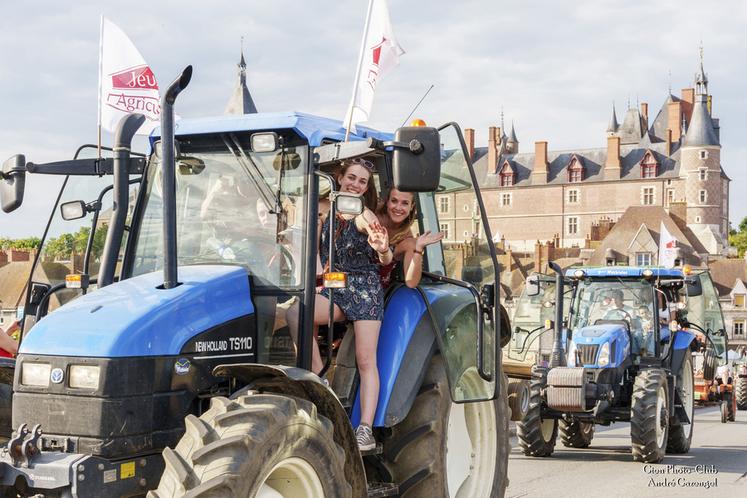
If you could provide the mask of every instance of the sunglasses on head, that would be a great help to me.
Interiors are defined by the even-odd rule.
[[[361,158],[356,158],[352,159],[345,160],[343,164],[348,165],[359,165],[364,167],[370,171],[373,171],[375,167],[372,161]]]

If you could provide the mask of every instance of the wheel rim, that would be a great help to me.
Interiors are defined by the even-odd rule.
[[[688,416],[690,423],[686,424],[681,424],[682,426],[685,437],[689,439],[692,433],[694,413],[693,374],[692,364],[690,362],[686,362],[682,367],[680,377],[682,388],[680,394],[683,406]]]
[[[493,490],[494,475],[497,463],[497,422],[494,402],[477,402],[479,403],[460,404],[452,403],[448,418],[446,449],[446,467],[448,494],[449,498],[490,497]]]
[[[554,426],[556,422],[554,419],[550,419],[546,420],[541,420],[541,433],[544,441],[546,442],[550,440],[554,431]]]
[[[520,405],[521,413],[524,414],[528,413],[529,409],[529,397],[530,399],[529,387],[527,384],[523,384],[520,392],[521,396]]]
[[[303,459],[295,457],[284,459],[274,467],[262,483],[255,498],[286,498],[302,497],[324,498],[324,491],[321,481],[313,466]]]
[[[663,385],[658,390],[657,398],[656,417],[656,432],[657,444],[659,447],[663,447],[666,431],[667,418],[666,409],[666,395]]]

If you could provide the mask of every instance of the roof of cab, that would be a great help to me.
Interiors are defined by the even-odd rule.
[[[284,129],[293,129],[302,136],[306,138],[311,146],[321,145],[323,139],[341,141],[345,140],[345,130],[342,121],[293,111],[289,112],[262,113],[238,115],[226,115],[213,117],[181,119],[176,122],[175,136],[226,132],[257,131]],[[392,140],[393,134],[379,131],[364,126],[356,125],[357,132],[350,134],[349,140],[364,140],[370,137],[382,140]],[[151,132],[151,143],[160,137],[160,125]]]
[[[668,278],[684,278],[685,276],[681,268],[645,267],[606,266],[601,267],[575,267],[567,269],[565,275],[567,277],[573,277],[576,271],[583,270],[588,277],[609,277],[613,278],[628,277],[642,277],[645,270],[650,270],[654,276]]]

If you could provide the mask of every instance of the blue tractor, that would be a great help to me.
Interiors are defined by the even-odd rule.
[[[694,391],[692,351],[708,343],[720,358],[725,357],[724,323],[716,292],[707,271],[689,273],[681,268],[599,267],[570,268],[563,276],[560,268],[550,263],[557,277],[535,276],[528,281],[526,295],[539,295],[548,289],[556,291],[554,301],[545,293],[546,308],[554,308],[554,319],[532,330],[515,330],[513,338],[527,347],[542,334],[550,331],[554,333],[551,353],[546,362],[533,368],[528,410],[517,426],[518,442],[526,456],[547,457],[553,453],[558,433],[566,447],[583,448],[591,444],[596,424],[607,425],[619,421],[630,422],[633,460],[647,463],[660,462],[666,453],[688,453],[692,439],[694,418]],[[564,303],[570,309],[564,314]]]
[[[175,130],[172,105],[191,78],[190,67],[163,94],[161,128],[150,136],[151,154],[130,153],[131,138],[144,119],[134,114],[122,119],[113,148],[102,158],[85,158],[96,150],[84,145],[73,160],[35,165],[16,155],[3,164],[0,190],[3,211],[11,212],[22,203],[26,175],[57,174],[65,177],[29,280],[23,335],[15,366],[12,405],[13,434],[0,459],[1,496],[88,497],[290,497],[439,496],[488,498],[505,494],[508,451],[508,409],[498,353],[502,334],[511,333],[501,317],[496,256],[478,185],[458,126],[400,128],[393,135],[362,127],[346,142],[341,122],[296,112],[181,120]],[[478,236],[469,242],[470,255],[456,261],[441,243],[427,247],[423,279],[417,289],[395,284],[388,291],[377,356],[381,387],[374,427],[379,446],[365,455],[358,451],[353,432],[359,416],[359,396],[352,334],[336,323],[320,330],[326,362],[323,380],[310,372],[314,299],[316,291],[317,224],[320,187],[330,191],[331,213],[356,214],[362,209],[361,198],[337,192],[332,174],[339,160],[364,156],[374,161],[377,186],[417,192],[418,230],[439,231],[438,196],[475,206]],[[60,256],[60,240],[83,239],[82,250]],[[287,324],[292,317],[300,324],[297,342],[292,339]]]

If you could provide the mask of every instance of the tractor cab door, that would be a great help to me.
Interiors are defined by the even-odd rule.
[[[509,343],[504,349],[504,354],[510,359],[522,362],[529,356],[533,364],[540,364],[544,361],[549,361],[552,348],[553,331],[552,327],[547,328],[547,321],[555,320],[555,278],[549,275],[537,273],[529,276],[521,295],[515,304],[513,317],[511,321],[512,329],[511,339]],[[565,311],[570,309],[569,298],[567,296],[564,305]]]
[[[419,194],[420,231],[445,232],[442,243],[428,246],[425,254],[428,271],[420,285],[430,301],[432,316],[436,324],[438,346],[446,363],[452,397],[455,402],[478,401],[492,399],[497,395],[500,358],[498,354],[500,329],[499,278],[495,249],[475,174],[459,127],[452,123],[439,128],[441,148],[441,169],[438,191]]]
[[[687,320],[694,325],[694,329],[700,328],[707,337],[704,357],[706,364],[705,369],[709,371],[717,366],[726,365],[728,347],[726,329],[717,293],[709,273],[705,271],[688,277],[693,281],[686,286],[687,292]]]

